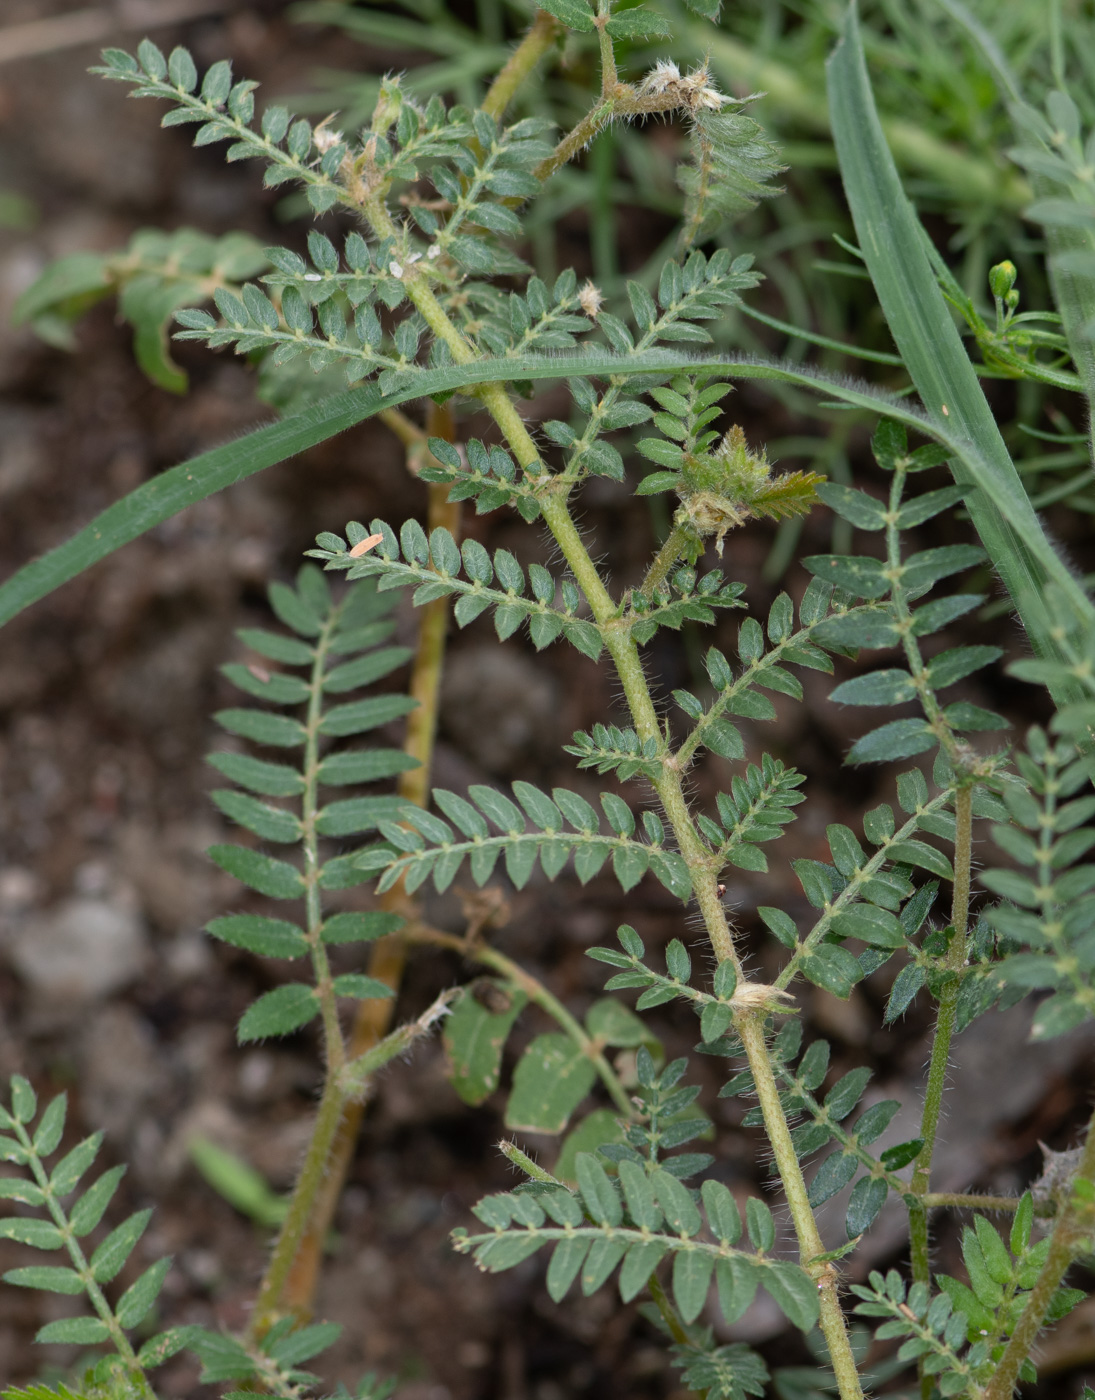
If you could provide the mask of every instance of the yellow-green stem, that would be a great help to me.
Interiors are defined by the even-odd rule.
[[[588,603],[616,667],[640,739],[654,738],[662,747],[661,771],[654,784],[692,879],[693,889],[717,960],[731,960],[743,982],[743,970],[723,908],[712,857],[692,823],[679,770],[663,738],[642,664],[628,624],[615,616],[617,610],[583,542],[562,495],[553,491],[533,440],[501,383],[490,383],[481,387],[479,396],[501,430],[528,479],[545,482],[539,498],[543,517]],[[777,1165],[789,1197],[796,1194],[792,1213],[802,1257],[812,1259],[823,1252],[775,1082],[762,1030],[753,1016],[746,1051],[756,1081],[765,1080],[772,1090],[765,1115]],[[860,1400],[862,1393],[836,1288],[837,1272],[828,1265],[819,1281],[822,1322],[842,1400]],[[444,341],[461,364],[475,357],[417,271],[407,275],[407,294],[437,336]],[[386,210],[376,197],[362,201],[376,233],[386,237],[392,226]]]
[[[809,1202],[807,1190],[781,1102],[764,1035],[765,1012],[738,1012],[735,1023],[753,1074],[758,1099],[764,1118],[766,1131],[779,1171],[799,1246],[800,1264],[816,1282],[819,1294],[820,1323],[836,1377],[841,1400],[863,1397],[858,1372],[838,1294],[839,1274],[830,1261],[817,1261],[825,1250]]]
[[[248,1330],[249,1337],[260,1340],[274,1323],[289,1310],[283,1301],[285,1290],[296,1261],[301,1243],[309,1227],[314,1205],[327,1173],[332,1147],[346,1100],[332,1074],[326,1082],[309,1145],[293,1193],[287,1214],[262,1281]]]
[[[926,1209],[940,1208],[967,1209],[1014,1213],[1020,1204],[1020,1198],[984,1195],[971,1193],[947,1193],[926,1193],[922,1198],[922,1203]]]
[[[494,79],[482,103],[482,110],[498,120],[520,87],[528,78],[539,61],[550,49],[562,31],[561,23],[547,11],[538,9],[531,28]]]
[[[648,570],[639,591],[648,599],[664,585],[670,572],[679,560],[689,536],[689,532],[683,526],[674,525]]]

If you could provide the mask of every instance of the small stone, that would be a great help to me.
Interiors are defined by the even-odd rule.
[[[143,971],[146,951],[144,926],[138,915],[124,903],[91,897],[76,897],[13,926],[5,939],[9,959],[17,972],[33,991],[45,998],[72,1003],[86,1003],[102,999],[133,981]]]

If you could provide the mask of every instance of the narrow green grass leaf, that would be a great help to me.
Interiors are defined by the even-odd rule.
[[[836,149],[860,247],[896,345],[916,385],[933,429],[931,435],[956,449],[950,465],[957,484],[980,486],[966,504],[973,523],[1019,612],[1036,655],[1058,657],[1061,649],[1051,636],[1052,623],[1044,602],[1044,585],[1051,579],[1062,589],[1074,621],[1089,636],[1095,629],[1095,609],[1046,537],[1013,464],[935,278],[922,229],[904,193],[875,109],[854,7],[848,10],[841,41],[828,61],[830,111]],[[1058,685],[1053,690],[1058,703],[1077,697],[1070,686]]]
[[[710,372],[731,377],[772,380],[808,387],[856,407],[887,415],[923,431],[930,431],[921,415],[893,396],[859,385],[830,379],[814,370],[749,356],[727,357],[693,356],[665,348],[623,356],[597,349],[564,355],[535,355],[506,359],[504,369],[488,358],[474,365],[408,372],[406,384],[384,395],[374,383],[335,394],[282,421],[254,431],[242,439],[201,454],[158,475],[105,510],[68,541],[33,560],[0,585],[0,625],[129,542],[188,507],[264,469],[299,454],[387,408],[429,395],[451,392],[504,377],[538,380],[640,373]]]

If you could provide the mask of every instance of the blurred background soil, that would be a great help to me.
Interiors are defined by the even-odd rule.
[[[21,1071],[45,1094],[69,1091],[71,1140],[103,1127],[102,1165],[130,1163],[118,1210],[157,1207],[132,1268],[170,1251],[176,1261],[162,1296],[161,1322],[240,1326],[263,1265],[268,1236],[221,1199],[191,1165],[187,1143],[198,1134],[240,1155],[280,1190],[289,1186],[308,1132],[317,1070],[311,1036],[237,1050],[233,1023],[276,972],[203,936],[204,922],[238,903],[239,888],[203,855],[223,834],[202,756],[221,742],[210,712],[233,699],[217,668],[238,653],[232,629],[266,621],[265,584],[292,576],[315,533],[357,519],[421,516],[425,497],[386,430],[367,425],[183,513],[17,618],[0,637],[0,1079]],[[194,151],[185,132],[159,130],[161,110],[85,73],[97,56],[70,4],[7,0],[0,15],[0,187],[33,201],[30,227],[0,233],[0,573],[5,576],[154,473],[269,419],[243,363],[187,345],[176,351],[192,382],[186,398],[151,387],[133,365],[129,332],[102,306],[81,325],[77,353],[60,353],[8,324],[13,301],[52,258],[83,248],[117,248],[140,226],[246,229],[264,241],[302,245],[303,224],[282,224],[252,165],[224,167],[219,148]],[[351,1383],[366,1369],[400,1374],[403,1400],[612,1400],[674,1393],[659,1339],[608,1287],[590,1300],[549,1303],[540,1258],[498,1277],[481,1275],[446,1243],[481,1193],[513,1184],[498,1152],[501,1098],[470,1111],[449,1090],[437,1041],[381,1078],[343,1202],[318,1310],[346,1326],[326,1374]],[[452,637],[435,781],[446,788],[522,779],[595,793],[606,784],[575,773],[561,746],[618,702],[604,673],[562,646],[536,657],[523,637],[499,645],[484,619]],[[1029,1006],[978,1022],[958,1042],[934,1188],[1015,1193],[1040,1172],[1040,1142],[1064,1149],[1087,1116],[1094,1041],[1080,1032],[1036,1047],[1026,1043]],[[778,903],[800,917],[807,908],[785,862],[793,854],[825,858],[824,828],[892,795],[892,773],[841,768],[862,714],[828,704],[826,679],[806,672],[807,704],[779,703],[779,727],[747,727],[751,759],[765,747],[808,773],[809,801],[767,876],[744,876],[728,890],[758,968],[778,961],[753,928],[755,904]],[[579,1012],[602,990],[604,970],[582,954],[628,919],[653,946],[699,933],[671,896],[648,879],[628,898],[605,876],[583,888],[567,876],[510,895],[511,920],[496,939]],[[150,33],[162,47],[187,43],[201,67],[225,55],[270,98],[305,90],[316,68],[382,68],[383,61],[332,32],[292,24],[283,4],[192,3],[187,23],[163,24],[166,0]],[[799,996],[809,1031],[833,1040],[835,1075],[864,1062],[876,1068],[870,1096],[907,1099],[892,1140],[912,1136],[930,1023],[919,1003],[895,1030],[878,1029],[892,971],[884,969],[843,1002],[806,986]],[[586,493],[584,521],[617,586],[636,582],[655,537],[648,506],[603,481]],[[73,1301],[8,1288],[0,1293],[0,1378],[18,1382],[77,1360],[72,1349],[31,1347],[34,1331]],[[741,1128],[742,1102],[717,1099],[721,1066],[698,1060],[721,1175],[741,1196],[766,1182],[767,1159],[757,1130]],[[1043,1395],[1073,1395],[1095,1372],[1095,1310],[1049,1340]],[[762,616],[780,587],[761,578],[772,534],[759,527],[730,542],[727,563]],[[660,691],[699,684],[699,655],[711,637],[663,635],[649,650]],[[757,1343],[773,1366],[810,1359],[765,1301],[725,1336]],[[455,958],[427,954],[412,962],[399,1013],[416,1015],[440,989],[468,976]],[[543,538],[499,512],[465,521],[469,535],[548,563]],[[902,1217],[884,1213],[850,1264],[852,1279],[900,1260]],[[1025,724],[1039,717],[1039,697],[995,673],[965,693]],[[733,403],[752,440],[789,431],[788,409],[746,386]],[[665,231],[641,210],[629,218],[625,264],[648,257]],[[691,1014],[661,1007],[654,1020],[672,1055],[697,1039]],[[159,1373],[165,1396],[202,1395],[192,1364],[180,1359]],[[941,1220],[937,1267],[960,1273],[957,1222]],[[2,48],[20,26],[49,19],[33,53]],[[696,780],[701,800],[729,781],[729,766],[716,759]],[[817,511],[805,530],[806,553],[828,548],[830,521]],[[436,923],[459,931],[459,908],[434,896],[426,901]],[[1014,655],[1018,633],[1003,613],[987,629]],[[141,34],[118,25],[96,37],[132,48]],[[526,1013],[510,1051],[548,1026]],[[825,1229],[839,1243],[844,1212],[834,1201]],[[807,576],[793,567],[782,583],[798,596]],[[533,416],[566,411],[545,393]],[[27,1261],[16,1247],[3,1248],[3,1267]],[[413,639],[413,617],[403,608],[400,639]],[[530,1144],[550,1164],[556,1148],[548,1140]],[[729,653],[738,622],[718,629]],[[865,426],[854,449],[867,471]]]

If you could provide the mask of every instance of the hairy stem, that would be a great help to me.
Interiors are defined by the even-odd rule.
[[[1022,1363],[1031,1353],[1055,1293],[1072,1261],[1080,1233],[1076,1206],[1070,1202],[1061,1212],[1051,1238],[1050,1248],[1044,1265],[1009,1341],[995,1373],[984,1392],[983,1400],[1011,1400]],[[1095,1175],[1095,1116],[1089,1123],[1087,1135],[1076,1176],[1091,1180]]]
[[[665,584],[669,574],[680,558],[688,537],[688,531],[682,526],[674,525],[647,572],[639,591],[648,599]]]
[[[967,1209],[1015,1213],[1019,1206],[1021,1198],[964,1193],[944,1193],[924,1193],[921,1203],[927,1209],[940,1208]]]
[[[817,1283],[819,1295],[820,1323],[836,1377],[841,1400],[858,1400],[862,1395],[858,1372],[838,1294],[839,1274],[830,1261],[817,1261],[824,1248],[809,1201],[807,1190],[781,1102],[764,1035],[765,1013],[761,1011],[738,1012],[735,1023],[752,1071],[767,1133],[787,1199],[799,1246],[800,1264]]]
[[[539,61],[551,48],[562,31],[562,26],[554,16],[542,9],[538,9],[532,26],[493,81],[482,103],[482,110],[499,120],[515,94],[529,77]]]
[[[311,1222],[314,1206],[326,1178],[333,1145],[346,1100],[334,1076],[330,1076],[325,1084],[310,1142],[290,1201],[290,1205],[261,1284],[248,1330],[250,1339],[261,1339],[274,1323],[289,1311],[285,1298],[287,1285]]]
[[[664,738],[630,625],[620,617],[568,509],[565,495],[556,490],[520,414],[501,383],[484,383],[478,394],[508,442],[529,483],[544,487],[537,495],[545,521],[586,599],[614,662],[639,738],[656,740],[662,750],[660,772],[653,783],[690,873],[694,892],[714,952],[719,961],[731,960],[740,981],[746,980],[718,889],[716,859],[701,839],[689,812],[680,769]],[[747,1055],[757,1083],[764,1079],[771,1089],[765,1114],[778,1166],[789,1200],[794,1194],[792,1213],[803,1259],[813,1259],[823,1251],[775,1083],[761,1023],[740,1012],[739,1020],[749,1021]],[[826,1265],[819,1286],[822,1297],[822,1325],[843,1400],[859,1400],[862,1394],[845,1322],[836,1293],[837,1272]],[[406,278],[408,295],[439,338],[447,344],[462,364],[475,357],[415,267]],[[362,202],[376,232],[382,236],[393,226],[379,199],[368,197]]]

